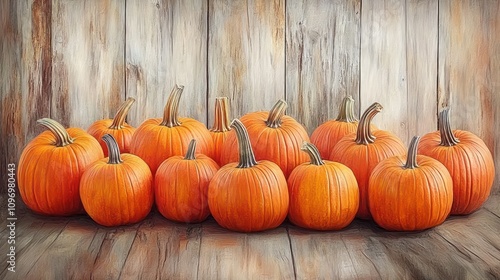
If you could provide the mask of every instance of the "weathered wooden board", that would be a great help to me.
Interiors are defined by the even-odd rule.
[[[161,118],[168,95],[176,84],[185,86],[179,109],[179,115],[192,117],[206,124],[207,71],[207,0],[189,0],[163,0],[155,1],[129,0],[126,4],[126,79],[127,97],[134,97],[137,101],[135,107],[129,114],[129,122],[136,127],[149,118]]]
[[[439,99],[438,108],[449,106],[451,110],[451,120],[453,128],[471,131],[483,139],[494,155],[497,168],[496,185],[498,186],[500,159],[500,132],[498,128],[500,117],[500,16],[500,1],[454,1],[444,0],[440,2],[439,47],[439,70],[438,81]],[[496,191],[500,190],[497,186]]]
[[[125,98],[125,76],[124,51],[125,29],[125,2],[106,0],[77,1],[63,0],[52,0],[52,23],[51,27],[52,53],[52,84],[51,117],[66,126],[73,126],[86,128],[95,121],[99,119],[113,117],[118,107]]]
[[[290,279],[294,278],[294,270],[289,242],[286,229],[282,227],[276,229],[258,233],[252,233],[248,234],[231,232],[220,227],[212,219],[203,223],[202,232],[201,246],[198,264],[198,274],[201,279]]]
[[[346,96],[352,96],[356,101],[355,106],[359,109],[360,33],[360,18],[361,0],[340,1],[317,0],[315,1],[286,1],[286,99],[290,105],[287,114],[294,117],[307,128],[309,134],[319,125],[325,121],[337,117],[340,101]]]
[[[231,118],[237,118],[248,112],[259,110],[269,110],[278,99],[285,98],[285,0],[254,0],[242,1],[213,0],[209,2],[208,25],[208,80],[209,84],[208,91],[208,121],[209,125],[213,124],[215,96],[225,96],[229,97],[231,112]]]

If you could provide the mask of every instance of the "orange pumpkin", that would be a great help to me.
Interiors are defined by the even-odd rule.
[[[58,216],[67,216],[80,213],[83,211],[79,193],[79,182],[84,171],[91,163],[104,157],[103,152],[97,140],[80,128],[65,128],[55,120],[44,118],[36,121],[49,130],[43,132],[30,141],[21,154],[18,169],[18,186],[21,197],[28,208],[40,214]]]
[[[383,109],[379,103],[375,103],[366,109],[360,120],[356,133],[352,133],[342,138],[335,146],[329,158],[330,160],[342,163],[351,169],[355,175],[357,179],[360,195],[360,202],[357,217],[363,219],[370,219],[371,217],[369,210],[367,190],[370,176],[372,171],[380,161],[389,157],[406,153],[405,146],[398,137],[388,131],[380,130],[371,131],[370,124],[373,117]]]
[[[333,148],[341,138],[356,131],[358,125],[358,121],[354,115],[354,99],[350,96],[344,98],[341,104],[338,116],[335,120],[330,120],[323,123],[314,130],[311,136],[311,141],[318,149],[322,158],[328,158],[332,152]]]
[[[419,153],[429,156],[436,159],[445,165],[452,177],[454,198],[450,214],[461,215],[469,214],[479,209],[489,196],[493,183],[495,175],[495,168],[493,159],[491,153],[486,145],[479,137],[468,131],[451,129],[449,113],[449,107],[440,112],[439,119],[440,127],[439,131],[432,132],[423,136],[419,146]]]
[[[308,153],[310,158],[310,163],[303,163],[295,168],[288,179],[288,184],[290,200],[288,218],[294,224],[308,229],[321,230],[336,230],[341,229],[350,224],[355,217],[359,206],[359,192],[356,178],[351,170],[344,165],[336,162],[322,160],[318,150],[312,143],[303,143],[302,150]]]
[[[268,160],[278,164],[287,178],[294,168],[300,164],[308,161],[307,154],[303,153],[300,149],[302,142],[310,142],[307,132],[303,126],[290,116],[284,115],[287,105],[284,100],[279,100],[269,112],[255,112],[244,115],[240,119],[248,131],[253,151],[257,160]],[[238,154],[237,149],[238,143],[236,135],[229,135],[223,148],[221,156],[221,165],[238,161]]]
[[[89,166],[82,176],[80,184],[80,194],[84,208],[88,214],[96,223],[106,226],[116,226],[136,223],[142,220],[147,216],[151,209],[153,204],[153,178],[148,166],[143,160],[136,156],[128,153],[121,154],[117,143],[114,138],[109,134],[103,135],[103,141],[107,144],[109,157],[103,159],[95,162]]]
[[[245,232],[252,232],[261,231],[278,227],[285,219],[288,211],[289,199],[286,179],[278,165],[270,161],[264,160],[257,162],[252,149],[246,128],[239,120],[235,119],[231,125],[236,131],[239,148],[239,163],[231,163],[224,166],[216,173],[209,185],[208,202],[211,214],[219,225],[230,230]]]
[[[135,99],[130,97],[121,105],[113,119],[107,119],[99,120],[93,123],[86,131],[93,136],[98,141],[102,148],[105,156],[108,157],[108,150],[105,143],[101,138],[106,134],[110,134],[114,137],[117,142],[121,152],[127,153],[130,151],[129,147],[132,136],[135,131],[135,128],[124,121],[126,117],[130,108],[135,101]]]
[[[165,106],[163,119],[155,118],[144,121],[136,130],[132,138],[130,148],[131,153],[141,157],[149,166],[154,175],[159,165],[166,159],[172,156],[183,155],[187,152],[187,148],[191,139],[196,139],[198,144],[199,152],[213,158],[213,141],[209,132],[204,124],[194,119],[178,117],[178,107],[181,95],[183,90],[183,86],[175,86],[172,91]]]
[[[215,114],[214,123],[210,131],[214,144],[214,159],[220,166],[221,162],[221,158],[222,148],[225,144],[227,138],[230,133],[235,133],[231,129],[229,121],[229,112],[228,97],[217,97],[215,104]]]
[[[196,140],[193,139],[190,143],[185,157],[179,156],[173,156],[164,161],[159,167],[155,176],[155,198],[157,207],[160,213],[167,219],[179,222],[192,223],[196,223],[204,221],[210,214],[207,198],[208,188],[210,181],[219,168],[216,162],[207,156],[202,154],[195,154],[196,144]]]
[[[368,197],[370,211],[375,222],[383,228],[392,231],[413,231],[424,230],[438,225],[444,222],[450,212],[453,200],[453,194],[452,179],[445,166],[435,159],[421,155],[417,155],[417,148],[419,137],[414,137],[410,145],[407,156],[399,156],[391,157],[380,162],[374,169],[369,181]]]

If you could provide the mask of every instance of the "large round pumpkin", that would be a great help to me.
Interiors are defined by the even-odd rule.
[[[284,115],[287,105],[284,100],[279,100],[269,112],[265,111],[255,112],[244,115],[240,120],[247,129],[252,147],[255,154],[256,160],[268,160],[277,164],[281,169],[287,178],[294,168],[300,164],[308,161],[307,154],[303,153],[300,148],[303,141],[310,142],[307,132],[303,126],[290,116]],[[236,135],[234,134],[228,136],[221,154],[221,165],[238,161],[238,143]]]
[[[444,222],[450,212],[453,200],[452,178],[444,165],[432,158],[417,154],[417,148],[419,137],[415,137],[411,142],[407,156],[399,156],[391,157],[380,162],[374,169],[369,181],[368,197],[370,211],[375,222],[384,229],[395,231],[413,231],[424,230],[438,225]]]
[[[440,112],[439,119],[440,127],[439,131],[432,132],[423,136],[419,146],[419,153],[429,156],[436,159],[445,165],[452,177],[454,198],[451,210],[451,214],[462,215],[469,214],[479,209],[489,196],[493,183],[495,175],[495,171],[494,162],[490,151],[483,141],[479,137],[468,131],[462,130],[452,130],[450,124],[449,107]]]
[[[209,208],[214,218],[220,226],[231,230],[243,232],[252,232],[261,231],[278,227],[285,219],[288,211],[289,199],[286,179],[278,165],[268,160],[256,161],[245,127],[239,120],[235,119],[232,123],[238,137],[239,151],[239,162],[231,163],[220,168],[209,183],[208,200]]]
[[[229,134],[234,134],[230,126],[229,111],[229,105],[227,97],[217,97],[215,104],[215,116],[213,125],[210,131],[214,144],[214,159],[220,166],[221,162],[221,158],[222,150],[225,144]]]
[[[28,143],[21,155],[18,167],[18,186],[21,197],[27,207],[37,213],[45,215],[66,216],[81,213],[83,210],[79,193],[79,185],[81,177],[84,171],[91,163],[104,157],[103,152],[97,140],[80,128],[70,128],[66,129],[59,123],[51,119],[45,118],[36,121],[49,129],[41,133]]]
[[[352,171],[344,165],[339,163],[321,159],[318,149],[312,143],[303,143],[302,150],[308,153],[310,157],[310,163],[304,163],[298,166],[293,170],[288,179],[288,184],[290,200],[288,218],[294,224],[305,228],[317,230],[336,230],[341,229],[350,224],[355,217],[359,206],[359,192],[356,179]]]
[[[138,222],[142,220],[147,216],[151,209],[153,204],[153,178],[148,166],[143,160],[136,156],[128,153],[121,154],[117,143],[114,138],[109,134],[103,135],[103,141],[107,144],[109,157],[103,159],[95,162],[89,166],[82,176],[80,184],[80,193],[83,205],[89,216],[97,223],[106,226],[116,226],[130,224]]]
[[[125,122],[126,117],[130,108],[135,101],[135,98],[130,97],[121,105],[113,119],[105,119],[99,120],[93,123],[87,130],[88,133],[95,137],[101,146],[106,157],[108,156],[108,150],[105,143],[101,138],[106,134],[111,134],[115,139],[121,152],[126,153],[130,151],[129,147],[132,136],[135,131],[134,127]]]
[[[370,124],[373,117],[383,109],[379,103],[375,103],[366,109],[361,118],[356,133],[352,133],[342,138],[335,146],[329,158],[330,160],[342,163],[351,169],[356,176],[360,193],[360,202],[357,217],[363,219],[370,219],[371,217],[368,206],[368,197],[367,193],[369,178],[374,167],[382,160],[392,156],[404,154],[406,150],[405,146],[397,136],[388,131],[382,130],[376,130],[372,132]]]
[[[195,154],[196,144],[196,140],[193,139],[190,143],[185,157],[179,156],[173,156],[164,161],[159,167],[155,176],[155,195],[156,205],[160,213],[167,219],[179,222],[192,223],[196,223],[204,221],[210,214],[207,198],[208,188],[210,181],[219,168],[216,162],[207,156],[202,154]]]
[[[172,156],[181,156],[185,154],[190,141],[196,138],[199,152],[213,158],[213,141],[209,132],[204,124],[192,118],[182,117],[178,118],[178,107],[181,95],[183,90],[183,86],[175,86],[171,93],[165,106],[163,119],[155,118],[144,121],[136,130],[132,138],[130,148],[131,153],[141,157],[149,166],[154,175],[159,165],[166,159]]]

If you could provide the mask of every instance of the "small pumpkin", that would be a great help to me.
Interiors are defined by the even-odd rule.
[[[326,160],[323,161],[317,148],[312,144],[307,142],[303,144],[301,149],[309,155],[310,159],[310,163],[303,163],[295,168],[288,179],[288,184],[290,200],[288,217],[291,222],[296,225],[304,228],[318,230],[336,230],[341,229],[350,224],[355,217],[359,206],[359,191],[356,178],[351,170],[343,164]]]
[[[418,135],[411,140],[407,156],[399,156],[391,157],[380,162],[374,169],[369,181],[368,197],[370,210],[374,220],[380,227],[392,231],[415,231],[424,230],[438,225],[444,222],[450,212],[453,200],[453,185],[451,176],[445,166],[433,158],[417,154]]]
[[[179,156],[173,156],[164,161],[159,167],[155,176],[155,198],[157,207],[160,213],[167,219],[179,222],[192,223],[198,223],[203,221],[210,215],[207,196],[209,183],[219,168],[216,162],[206,155],[200,154],[195,154],[196,144],[196,140],[193,139],[190,143],[185,157]]]
[[[241,232],[252,232],[261,231],[278,227],[285,219],[288,211],[289,199],[286,179],[279,166],[272,162],[266,160],[256,161],[245,126],[237,119],[232,121],[231,126],[236,132],[239,148],[239,162],[230,163],[220,168],[209,183],[208,200],[210,211],[219,225],[228,229]]]
[[[48,118],[42,118],[36,122],[48,129],[37,136],[27,144],[21,154],[18,167],[18,186],[21,197],[28,208],[39,214],[54,216],[67,216],[81,213],[83,209],[79,193],[79,185],[81,177],[84,171],[91,163],[104,157],[102,149],[96,139],[82,129],[78,128],[71,128],[65,129],[60,123]]]
[[[131,224],[141,221],[147,216],[151,209],[153,204],[153,178],[150,170],[147,164],[137,156],[127,153],[121,154],[117,142],[110,134],[103,135],[103,141],[107,144],[109,157],[97,161],[89,166],[82,176],[80,184],[80,195],[85,210],[92,219],[97,223],[104,226],[115,226]]]
[[[419,153],[429,156],[439,161],[444,164],[450,173],[453,180],[453,190],[454,196],[453,205],[451,209],[451,214],[456,215],[464,215],[469,214],[479,209],[489,196],[493,183],[495,175],[495,168],[492,155],[485,143],[477,136],[469,131],[461,130],[452,130],[450,122],[449,108],[446,108],[439,113],[439,131],[432,132],[423,136],[419,146]]]
[[[215,106],[215,114],[214,123],[210,131],[214,144],[214,159],[220,166],[221,162],[221,155],[223,146],[224,146],[229,134],[234,133],[230,127],[229,110],[229,103],[227,97],[216,97]]]
[[[397,136],[388,131],[382,130],[376,130],[372,132],[370,124],[374,116],[384,108],[376,102],[368,107],[361,117],[356,133],[352,133],[342,138],[335,146],[329,158],[330,160],[342,163],[351,169],[356,176],[360,194],[360,202],[357,217],[363,219],[371,219],[368,203],[368,196],[367,192],[369,180],[372,171],[380,161],[389,157],[406,153],[406,147]]]
[[[93,123],[87,130],[88,133],[94,137],[98,141],[102,148],[104,153],[104,156],[108,157],[108,150],[105,143],[101,138],[106,134],[111,134],[115,139],[121,152],[126,153],[130,152],[130,143],[132,136],[135,131],[135,128],[125,122],[126,117],[132,105],[136,100],[130,96],[120,107],[117,112],[113,119],[105,119],[99,120]]]
[[[332,152],[333,148],[341,138],[356,131],[358,125],[358,121],[354,115],[354,100],[350,95],[342,100],[337,118],[333,120],[329,120],[323,123],[314,130],[311,136],[311,141],[318,149],[322,158],[328,158]]]
[[[213,158],[213,141],[209,132],[204,124],[192,118],[182,117],[178,118],[178,109],[179,103],[183,90],[184,86],[175,86],[172,91],[165,106],[163,119],[157,118],[149,119],[143,122],[136,130],[132,137],[130,148],[131,153],[141,157],[149,166],[154,175],[158,167],[164,160],[172,156],[181,156],[185,154],[191,138],[197,140],[199,152]]]
[[[252,147],[255,154],[256,160],[268,160],[278,164],[287,178],[294,168],[300,164],[308,161],[307,155],[300,150],[302,142],[310,142],[307,132],[303,126],[290,116],[284,115],[288,104],[283,100],[279,100],[269,112],[265,111],[255,112],[244,115],[240,120],[247,129]],[[221,165],[238,161],[238,143],[236,135],[234,134],[228,136],[221,155]]]

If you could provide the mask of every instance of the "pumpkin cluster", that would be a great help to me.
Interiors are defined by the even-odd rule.
[[[118,109],[114,118],[95,121],[86,131],[80,128],[65,128],[55,120],[44,118],[37,122],[48,129],[28,143],[21,155],[18,171],[18,185],[21,197],[29,209],[42,215],[67,216],[85,213],[97,223],[106,226],[116,226],[136,223],[146,218],[155,204],[160,214],[171,221],[185,223],[199,223],[212,216],[221,227],[240,232],[258,232],[278,227],[286,218],[297,226],[313,230],[339,230],[346,227],[356,218],[373,221],[386,230],[397,231],[424,230],[442,224],[449,215],[466,215],[479,209],[489,195],[493,183],[495,170],[492,155],[482,140],[470,132],[451,129],[448,108],[439,114],[439,130],[413,139],[407,149],[397,136],[372,124],[374,117],[384,109],[376,102],[367,108],[358,121],[354,113],[354,100],[350,97],[343,98],[337,119],[327,121],[316,128],[310,138],[305,128],[291,116],[285,114],[287,103],[281,99],[268,111],[252,112],[230,122],[228,97],[216,97],[213,126],[209,129],[202,123],[192,118],[177,116],[184,87],[175,85],[167,100],[162,118],[146,119],[137,129],[126,123],[126,116],[135,100],[129,97]]]

